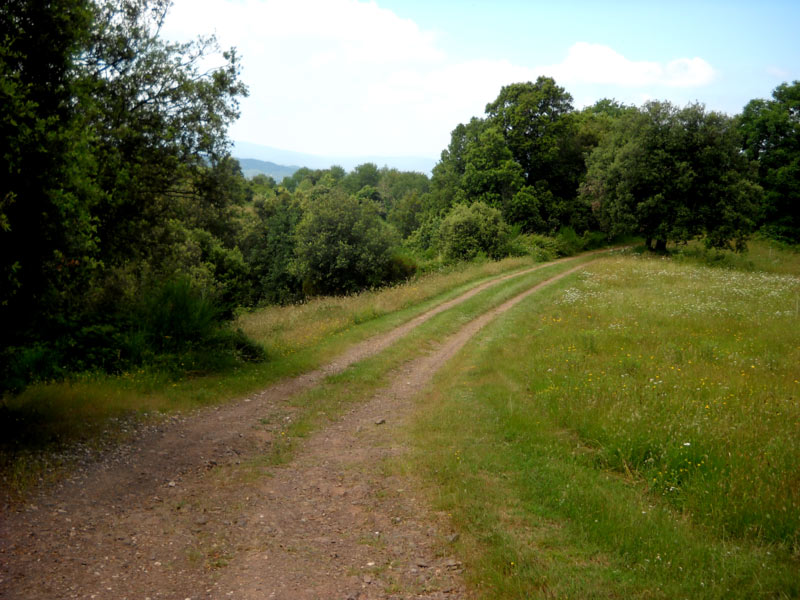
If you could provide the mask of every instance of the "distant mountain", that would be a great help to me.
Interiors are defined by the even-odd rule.
[[[279,183],[286,177],[293,175],[300,167],[296,166],[287,166],[268,161],[251,158],[237,158],[245,177],[251,178],[256,175],[261,174],[269,176]]]
[[[349,171],[358,165],[370,162],[375,164],[380,168],[385,166],[403,171],[415,171],[430,175],[437,161],[433,158],[423,157],[406,157],[362,156],[324,156],[288,151],[246,142],[238,142],[233,143],[232,155],[238,159],[245,170],[243,159],[254,159],[279,165],[299,165],[299,167],[284,167],[290,169],[294,168],[305,167],[312,169],[326,169],[334,165],[338,165]],[[274,177],[278,182],[283,178]]]

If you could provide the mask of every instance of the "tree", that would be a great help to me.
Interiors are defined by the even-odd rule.
[[[80,287],[96,261],[96,223],[90,211],[98,193],[85,173],[93,168],[92,158],[87,155],[88,135],[77,123],[79,109],[73,101],[78,91],[74,76],[77,58],[90,36],[91,6],[84,0],[63,0],[47,3],[24,0],[10,0],[0,5],[0,149],[4,166],[0,181],[0,348],[26,338],[37,319],[70,305],[73,290]]]
[[[422,198],[415,190],[407,193],[397,201],[388,215],[387,219],[397,230],[404,239],[420,226],[424,207]]]
[[[380,172],[376,164],[367,162],[357,166],[348,174],[342,180],[342,184],[345,190],[351,194],[356,193],[366,186],[377,187],[380,179]]]
[[[239,79],[239,60],[234,49],[222,52],[223,66],[207,72],[202,68],[203,59],[220,51],[213,37],[199,38],[193,42],[179,44],[167,42],[158,37],[170,4],[169,0],[108,0],[96,6],[90,43],[81,55],[78,83],[82,91],[77,100],[81,108],[81,125],[91,133],[96,155],[100,156],[94,176],[104,195],[94,212],[99,222],[98,235],[104,262],[110,266],[129,262],[132,255],[148,261],[154,241],[146,234],[153,223],[175,218],[181,199],[188,194],[193,198],[200,198],[183,184],[203,171],[209,163],[213,166],[228,155],[227,127],[238,115],[238,98],[248,93]]]
[[[451,140],[448,148],[442,151],[440,160],[434,168],[431,183],[431,192],[429,202],[430,208],[434,213],[441,214],[448,211],[456,201],[456,195],[460,187],[462,178],[466,168],[466,153],[469,147],[478,141],[479,136],[486,126],[486,121],[473,117],[468,124],[459,124],[451,133]]]
[[[225,161],[228,153],[227,126],[238,114],[238,98],[247,92],[240,80],[238,58],[233,50],[222,53],[223,66],[206,71],[204,60],[219,50],[212,37],[185,44],[171,44],[158,37],[170,0],[9,0],[0,6],[0,81],[2,153],[7,171],[0,181],[0,364],[9,357],[15,344],[56,344],[69,348],[64,361],[77,354],[70,345],[82,327],[105,327],[122,319],[143,290],[182,271],[208,272],[208,253],[219,258],[228,278],[241,262],[231,245],[229,204],[235,203],[238,173]],[[211,240],[197,233],[198,227],[214,229]]]
[[[633,234],[645,236],[648,245],[656,239],[656,249],[664,250],[668,241],[683,242],[702,236],[709,246],[721,248],[731,244],[740,251],[753,229],[760,199],[760,189],[753,181],[749,161],[739,151],[740,144],[734,122],[730,118],[715,112],[707,113],[703,107],[697,104],[678,109],[668,102],[649,102],[640,110],[625,115],[616,122],[610,134],[603,139],[588,159],[588,174],[580,192],[610,235]]]
[[[464,173],[460,182],[461,199],[470,203],[478,201],[499,209],[504,215],[509,216],[511,199],[524,185],[522,168],[514,159],[501,133],[494,127],[489,127],[480,133],[478,139],[469,143],[464,151]]]
[[[558,198],[571,198],[575,196],[579,176],[583,169],[583,158],[575,142],[574,125],[572,117],[572,96],[556,84],[552,78],[539,77],[535,83],[516,83],[503,87],[495,101],[486,105],[487,120],[501,131],[514,158],[522,168],[527,184],[532,186],[544,181]]]
[[[295,232],[303,213],[298,201],[292,198],[288,192],[283,191],[273,198],[256,200],[255,205],[258,218],[256,226],[242,242],[242,248],[253,286],[252,305],[262,302],[275,303],[284,303],[300,299],[302,295],[300,281],[291,269],[295,254],[296,240]]]
[[[748,157],[758,163],[759,181],[765,192],[765,211],[762,221],[774,235],[795,243],[800,243],[800,81],[795,81],[791,84],[783,83],[773,91],[772,100],[752,100],[744,109],[740,119],[740,126],[743,136],[743,147]]]
[[[304,214],[296,229],[296,258],[294,270],[301,281],[305,292],[311,294],[346,294],[382,284],[390,266],[392,251],[397,242],[396,232],[380,218],[378,206],[371,200],[348,195],[338,188],[319,190],[313,199],[306,203]]]

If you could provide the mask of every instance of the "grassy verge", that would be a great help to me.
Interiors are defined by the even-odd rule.
[[[800,319],[796,307],[800,284],[796,276],[711,268],[673,259],[632,255],[589,264],[584,272],[534,296],[486,330],[440,374],[412,432],[419,451],[411,467],[426,474],[437,506],[451,513],[462,534],[459,544],[474,586],[487,598],[572,597],[720,598],[795,597],[800,593],[800,491],[797,466],[800,462]]]

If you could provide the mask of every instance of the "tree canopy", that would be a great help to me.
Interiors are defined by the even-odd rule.
[[[755,99],[746,105],[740,118],[741,129],[743,136],[743,147],[748,157],[757,162],[760,182],[765,191],[764,222],[773,234],[791,242],[800,243],[800,80],[792,83],[783,83],[774,90],[771,100]]]
[[[611,134],[604,138],[588,159],[588,172],[581,190],[582,197],[591,204],[601,223],[612,234],[636,234],[655,241],[658,249],[665,249],[667,241],[684,242],[702,236],[709,246],[742,248],[747,237],[755,228],[761,189],[755,184],[746,159],[739,151],[739,143],[734,121],[720,113],[708,112],[699,104],[679,109],[667,102],[648,102],[640,110],[626,114],[616,122]]]

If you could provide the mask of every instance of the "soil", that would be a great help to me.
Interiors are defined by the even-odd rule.
[[[293,417],[287,399],[385,348],[429,318],[518,273],[491,280],[393,330],[357,345],[325,367],[278,383],[261,392],[225,406],[205,410],[145,429],[134,441],[77,470],[71,476],[0,516],[0,598],[29,599],[58,598],[180,598],[291,599],[470,598],[463,579],[464,566],[450,552],[455,537],[446,515],[434,511],[425,500],[415,476],[393,467],[401,463],[405,451],[399,431],[414,413],[415,400],[437,370],[488,322],[537,290],[581,268],[575,267],[539,284],[472,321],[424,355],[394,372],[387,387],[331,424],[309,436],[287,465],[269,466],[257,463]]]

